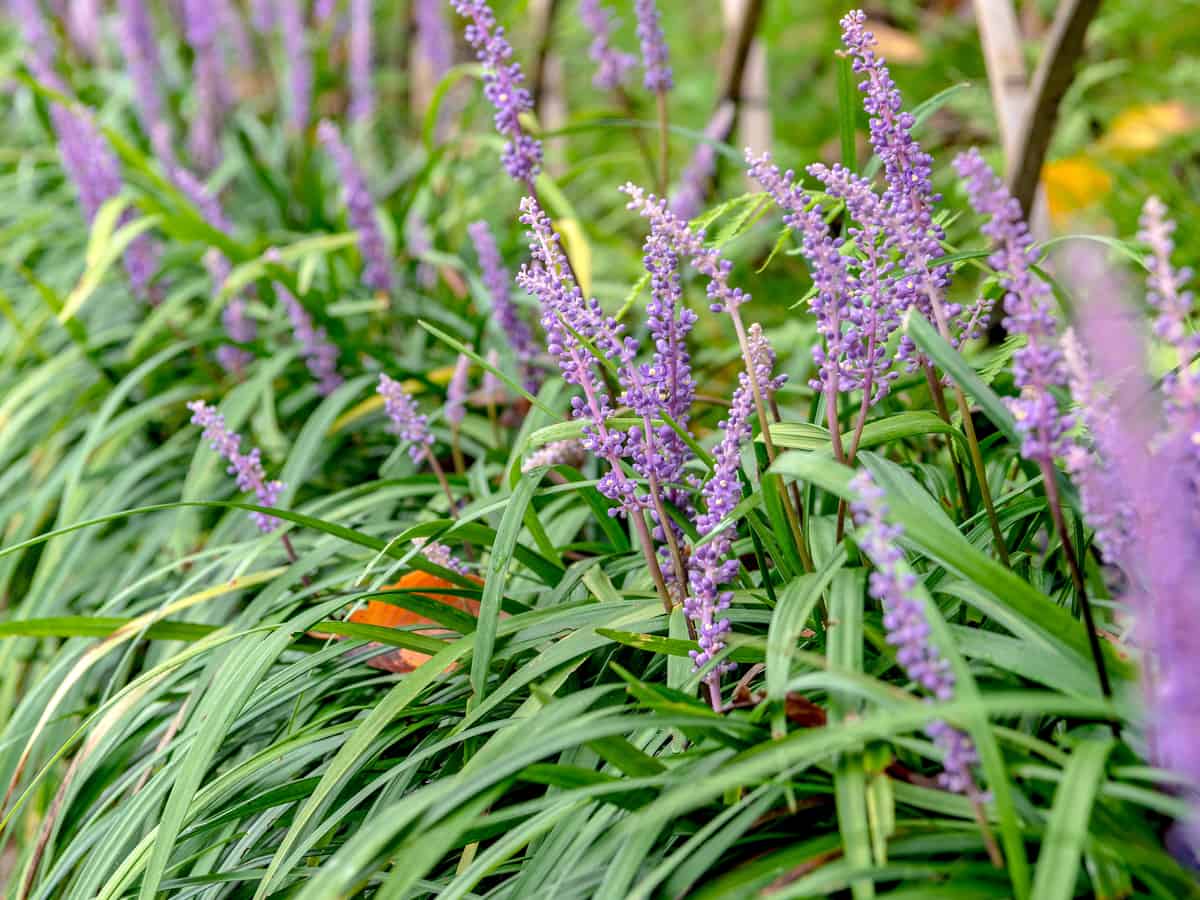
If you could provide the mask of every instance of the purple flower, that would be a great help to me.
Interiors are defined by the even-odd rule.
[[[855,9],[842,18],[843,43],[853,58],[853,70],[866,78],[859,86],[864,95],[864,107],[869,115],[870,142],[882,164],[886,188],[881,199],[903,260],[905,270],[916,274],[898,280],[896,287],[905,308],[911,306],[936,323],[945,336],[952,336],[951,324],[961,310],[957,305],[944,303],[944,294],[950,278],[950,268],[946,266],[931,268],[931,262],[942,255],[941,242],[944,232],[933,220],[934,206],[941,197],[933,191],[931,181],[932,158],[923,151],[912,135],[915,119],[910,113],[904,112],[902,98],[884,62],[874,51],[875,37],[864,28],[866,17],[862,11]]]
[[[996,247],[988,262],[997,270],[1006,293],[1004,307],[1007,316],[1004,323],[1010,333],[1024,335],[1027,341],[1013,355],[1013,379],[1021,391],[1021,395],[1008,401],[1023,439],[1022,454],[1030,459],[1048,464],[1066,452],[1070,444],[1067,433],[1072,426],[1071,416],[1061,410],[1052,390],[1066,386],[1067,374],[1059,343],[1051,289],[1032,270],[1038,255],[1018,205],[976,150],[960,155],[955,162],[956,169],[965,181],[972,207],[980,214],[989,216],[991,221],[983,228]]]
[[[445,420],[455,427],[461,426],[466,414],[466,402],[469,389],[469,374],[471,359],[465,354],[459,354],[446,394]]]
[[[290,92],[289,119],[292,130],[301,134],[308,128],[312,106],[313,78],[312,63],[307,42],[306,28],[301,0],[277,0],[277,10],[284,51],[288,61]]]
[[[61,83],[53,73],[54,61],[57,54],[56,42],[48,26],[48,20],[38,0],[11,0],[10,7],[12,16],[17,19],[25,42],[31,51],[30,63],[37,78],[57,89],[62,89]]]
[[[381,374],[377,391],[384,399],[386,412],[392,424],[392,429],[400,438],[402,443],[410,444],[408,451],[412,460],[416,462],[429,453],[434,440],[428,426],[428,417],[419,413],[415,399],[404,389],[402,385],[385,374]]]
[[[898,541],[903,532],[901,526],[888,523],[884,493],[876,484],[867,470],[862,470],[850,481],[859,498],[850,505],[854,520],[860,529],[859,547],[875,567],[869,582],[870,595],[881,603],[887,642],[897,649],[897,659],[907,676],[939,700],[950,700],[954,697],[955,679],[950,666],[930,639],[930,628],[922,601],[915,593],[917,578],[906,566]],[[948,790],[964,794],[974,786],[970,768],[979,762],[974,746],[966,735],[944,722],[936,721],[927,726],[926,732],[943,753],[943,770],[938,781]]]
[[[332,17],[336,9],[338,0],[314,0],[313,13],[312,13],[314,22],[319,23],[324,23]]]
[[[138,113],[145,131],[151,139],[155,152],[167,167],[175,165],[171,124],[165,116],[160,88],[163,77],[160,55],[151,17],[144,0],[119,0],[120,21],[122,50],[128,64],[138,106]]]
[[[390,293],[392,288],[392,271],[387,247],[376,216],[374,205],[364,176],[350,150],[343,141],[337,128],[330,120],[323,120],[318,127],[318,137],[337,167],[342,184],[342,191],[349,221],[358,232],[359,249],[364,262],[363,283],[371,290],[384,294]]]
[[[274,288],[290,320],[295,338],[300,345],[302,355],[309,371],[317,381],[317,391],[324,396],[329,395],[343,383],[344,379],[337,371],[338,349],[329,339],[325,328],[315,326],[312,317],[291,292],[283,285],[276,282]],[[267,260],[274,263],[282,263],[279,251],[273,248],[264,255]]]
[[[493,235],[485,221],[478,221],[468,225],[468,232],[474,244],[481,269],[483,283],[490,297],[492,310],[501,329],[505,334],[521,368],[523,385],[532,393],[536,393],[542,382],[542,375],[534,363],[537,353],[531,329],[521,316],[511,297],[511,276],[505,268]]]
[[[418,538],[413,541],[420,549],[421,554],[432,563],[446,569],[465,575],[469,571],[465,563],[453,556],[449,548],[439,542],[427,540],[422,538]]]
[[[68,33],[73,44],[89,59],[94,60],[98,58],[102,39],[101,4],[100,0],[72,0],[66,24]]]
[[[709,279],[707,291],[712,311],[733,313],[744,303],[750,301],[750,295],[728,284],[733,264],[722,258],[717,250],[705,246],[705,231],[691,231],[686,222],[670,211],[665,200],[652,194],[646,195],[644,190],[631,183],[627,183],[620,189],[631,198],[626,208],[639,213],[649,221],[652,232],[657,232],[679,255],[688,257],[693,267]]]
[[[228,103],[228,80],[217,39],[221,26],[217,7],[208,0],[182,0],[182,5],[186,39],[193,52],[193,73],[195,105],[189,137],[189,148],[198,166],[207,171],[215,167],[220,158],[219,140],[222,118]]]
[[[224,417],[212,406],[198,400],[187,403],[187,408],[193,412],[192,423],[204,427],[203,438],[209,442],[212,449],[229,461],[228,474],[235,475],[238,489],[245,492],[253,491],[259,506],[274,507],[285,485],[279,480],[267,481],[261,461],[261,454],[258,448],[252,448],[248,454],[240,454],[241,439],[238,434],[229,430],[226,426]],[[279,519],[258,511],[250,513],[251,518],[262,532],[270,532],[279,525]]]
[[[520,115],[533,109],[532,95],[523,87],[524,77],[519,64],[512,62],[513,50],[505,38],[503,27],[497,26],[494,14],[485,0],[450,0],[459,15],[470,20],[464,32],[467,42],[475,49],[477,58],[484,66],[484,93],[495,109],[494,121],[498,132],[509,139],[501,156],[506,171],[516,180],[531,184],[542,166],[542,144],[525,134],[519,120]]]
[[[673,88],[673,77],[669,59],[669,53],[664,34],[659,19],[659,14],[655,0],[635,0],[635,14],[637,22],[637,34],[641,44],[641,50],[644,69],[644,87],[652,93],[666,93]]]
[[[276,0],[251,0],[251,20],[256,30],[264,33],[270,30],[275,25],[277,13]]]
[[[616,23],[611,20],[611,10],[596,0],[580,0],[578,11],[584,27],[593,36],[588,53],[597,66],[592,85],[603,90],[611,90],[621,87],[630,68],[637,63],[636,57],[612,47],[611,34]]]
[[[374,108],[372,52],[372,0],[351,0],[350,12],[349,55],[348,66],[351,98],[348,113],[351,120],[364,121],[371,118]]]
[[[452,66],[454,56],[453,37],[443,15],[444,0],[414,0],[413,12],[416,30],[424,58],[428,63],[433,79],[438,82]]]
[[[522,464],[521,469],[524,473],[543,466],[569,466],[578,468],[586,461],[586,455],[582,442],[572,439],[560,441],[552,442],[541,447],[531,453]]]
[[[713,142],[722,140],[727,136],[732,125],[736,108],[734,103],[727,101],[721,105],[706,127],[704,135],[706,139],[697,146],[687,166],[680,177],[680,181],[670,205],[671,211],[682,220],[690,220],[696,217],[701,210],[716,168],[716,149]]]

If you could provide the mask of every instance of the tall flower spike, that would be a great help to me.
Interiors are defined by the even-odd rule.
[[[293,132],[302,133],[308,128],[312,109],[313,76],[312,65],[307,39],[307,32],[301,0],[277,0],[277,12],[284,51],[288,62],[289,84],[289,122]]]
[[[466,414],[466,402],[469,389],[469,374],[471,359],[465,354],[459,354],[452,376],[447,388],[445,411],[445,419],[453,426],[457,427],[464,421]]]
[[[1023,440],[1022,454],[1031,460],[1049,463],[1066,452],[1070,444],[1067,434],[1072,425],[1071,416],[1060,409],[1053,390],[1067,385],[1067,373],[1058,340],[1051,290],[1032,270],[1038,254],[1016,201],[989,168],[976,150],[958,156],[954,165],[965,182],[971,204],[977,213],[991,217],[984,229],[995,249],[988,262],[999,272],[1005,292],[1004,307],[1007,317],[1004,324],[1010,333],[1024,335],[1027,343],[1013,355],[1013,376],[1022,394],[1008,402]]]
[[[409,444],[408,451],[411,458],[416,463],[429,452],[434,440],[428,426],[428,418],[419,412],[415,399],[406,391],[401,384],[385,374],[381,374],[377,390],[385,402],[385,410],[392,424],[392,429],[400,438],[402,442]]]
[[[541,143],[523,132],[519,115],[533,110],[532,96],[524,86],[524,78],[520,65],[512,61],[513,51],[486,0],[450,0],[460,16],[470,20],[464,32],[467,42],[475,49],[477,58],[484,66],[484,93],[495,109],[494,123],[499,133],[508,139],[502,154],[502,161],[508,174],[516,180],[531,184],[541,168],[543,151]]]
[[[413,541],[420,549],[421,554],[431,562],[444,568],[465,575],[469,571],[465,563],[453,556],[449,548],[439,542],[427,540],[423,538],[418,538]]]
[[[216,166],[220,158],[220,134],[223,115],[228,103],[228,82],[218,41],[220,25],[217,6],[208,0],[182,0],[182,5],[186,39],[193,52],[193,72],[195,107],[188,139],[189,148],[196,163],[203,170],[208,171]]]
[[[705,128],[704,141],[698,144],[687,166],[680,177],[680,182],[670,203],[671,211],[681,219],[690,220],[696,217],[702,208],[716,169],[717,158],[714,143],[728,135],[736,112],[736,105],[731,101],[723,102]]]
[[[432,79],[437,82],[452,67],[454,54],[453,37],[443,15],[444,0],[414,0],[414,21],[423,57],[429,66]]]
[[[351,0],[349,38],[349,77],[351,98],[348,113],[352,121],[365,121],[370,119],[374,111],[373,71],[372,58],[373,28],[372,0]]]
[[[299,345],[308,370],[317,381],[317,391],[324,396],[331,394],[345,381],[337,370],[338,349],[329,339],[326,329],[315,325],[312,317],[296,298],[283,284],[275,282],[274,289],[289,318],[295,339]],[[272,248],[265,256],[268,261],[279,264],[282,260],[278,250]]]
[[[830,195],[843,201],[853,222],[848,225],[847,234],[855,243],[862,257],[849,279],[850,295],[844,313],[849,324],[843,338],[845,357],[842,374],[847,387],[864,390],[866,407],[875,404],[885,396],[899,373],[893,370],[895,361],[888,351],[888,341],[899,325],[904,311],[893,289],[895,233],[888,225],[886,212],[880,199],[866,180],[840,165],[830,168],[815,163],[808,168],[809,174],[821,181]],[[910,359],[913,353],[906,336],[901,338],[897,358]]]
[[[72,42],[85,56],[94,61],[98,59],[103,38],[101,1],[97,0],[73,0],[67,19],[67,30]]]
[[[138,113],[144,130],[151,140],[155,153],[166,166],[171,167],[175,165],[171,124],[165,115],[160,88],[163,76],[160,54],[149,10],[144,0],[119,0],[120,28],[122,50],[128,65],[137,101]]]
[[[876,39],[865,27],[866,15],[860,10],[853,10],[841,19],[843,43],[853,58],[853,71],[865,77],[859,86],[864,95],[864,107],[870,117],[869,126],[870,142],[882,165],[886,186],[882,200],[902,254],[905,270],[917,274],[900,279],[896,286],[907,306],[914,306],[949,336],[953,335],[953,322],[962,309],[943,300],[950,278],[950,268],[946,266],[931,267],[931,261],[943,255],[940,243],[945,234],[933,219],[934,207],[941,197],[933,191],[931,180],[932,157],[924,152],[912,134],[916,118],[903,110],[903,100],[884,61],[875,53]]]
[[[276,0],[251,0],[251,21],[257,31],[265,33],[275,26],[277,13]]]
[[[535,394],[542,384],[542,375],[534,363],[537,353],[531,329],[521,316],[511,296],[511,276],[504,266],[500,253],[490,229],[485,221],[478,221],[468,225],[468,232],[473,242],[480,265],[483,283],[488,292],[492,309],[497,322],[504,333],[520,365],[524,387]]]
[[[629,182],[620,189],[630,197],[627,208],[638,213],[648,220],[652,230],[658,232],[676,252],[689,258],[693,267],[709,279],[707,290],[712,312],[733,312],[750,299],[750,295],[730,285],[729,278],[732,271],[732,263],[722,258],[717,250],[705,246],[705,231],[692,231],[686,222],[670,211],[666,201]]]
[[[611,10],[596,0],[579,0],[579,14],[586,31],[593,36],[589,49],[589,56],[597,67],[592,84],[600,90],[612,90],[622,87],[628,72],[637,61],[635,56],[612,47],[612,31],[615,24],[611,17]]]
[[[670,91],[674,85],[667,44],[661,25],[656,0],[635,0],[635,12],[637,23],[637,34],[640,41],[644,73],[643,86],[652,93],[664,93]]]
[[[930,639],[930,629],[923,603],[914,593],[917,583],[915,575],[903,565],[903,554],[897,543],[903,532],[902,526],[887,523],[888,512],[883,493],[867,470],[862,470],[850,481],[859,498],[850,505],[854,519],[860,530],[859,546],[875,567],[869,582],[870,595],[881,603],[887,642],[896,648],[898,662],[910,678],[939,700],[950,700],[954,697],[955,679],[950,666]],[[966,734],[941,721],[927,725],[926,732],[943,753],[943,770],[938,781],[948,790],[965,794],[973,788],[971,768],[979,762],[974,746]]]
[[[197,208],[207,224],[218,231],[228,235],[232,230],[232,225],[222,210],[219,200],[189,171],[181,167],[177,167],[170,172],[173,183]],[[248,314],[246,293],[239,293],[228,300],[222,312],[222,321],[227,333],[232,340],[242,344],[252,342],[257,336],[256,326]],[[217,360],[226,371],[240,375],[254,359],[253,354],[240,347],[226,344],[219,347],[216,353]],[[217,247],[212,247],[205,254],[204,263],[216,291],[221,289],[232,270],[232,264]]]
[[[359,250],[364,262],[363,283],[371,290],[388,295],[392,288],[392,269],[386,243],[377,219],[373,201],[364,176],[349,148],[344,142],[336,126],[330,120],[323,120],[318,127],[318,137],[335,164],[341,180],[343,196],[349,221],[358,233]]]
[[[574,439],[569,439],[549,443],[532,452],[522,464],[521,468],[524,473],[543,466],[555,466],[562,465],[580,468],[586,460],[586,453],[581,441]]]
[[[285,485],[277,480],[267,480],[261,461],[261,454],[258,448],[252,448],[246,455],[240,452],[241,439],[238,434],[229,430],[226,426],[224,417],[212,406],[198,400],[187,403],[187,408],[193,412],[192,423],[203,427],[203,438],[209,442],[212,449],[229,461],[228,473],[235,476],[238,488],[245,492],[253,491],[259,506],[274,507]],[[261,531],[269,532],[275,529],[280,523],[278,518],[258,511],[250,513],[250,517]]]

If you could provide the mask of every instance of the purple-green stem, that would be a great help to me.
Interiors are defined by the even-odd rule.
[[[665,91],[659,90],[656,95],[659,131],[659,195],[666,198],[669,187],[669,129],[667,96]]]

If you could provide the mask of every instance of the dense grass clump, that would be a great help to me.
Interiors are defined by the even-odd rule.
[[[489,4],[481,0],[59,3],[11,2],[1,101],[12,130],[0,166],[9,201],[0,213],[0,881],[15,898],[222,897],[1069,897],[1194,896],[1200,837],[1200,578],[1200,381],[1185,183],[1198,177],[1179,103],[1129,95],[1144,135],[1136,155],[1113,135],[1082,151],[1076,119],[1115,101],[1087,94],[1115,74],[1103,51],[1086,49],[1037,196],[1010,189],[991,122],[976,33],[934,3],[873,12],[730,3],[725,39],[687,3]],[[1127,10],[1115,3],[1092,29],[1137,70]],[[1056,181],[1068,163],[1105,188],[1065,206]],[[892,70],[889,50],[924,65]]]

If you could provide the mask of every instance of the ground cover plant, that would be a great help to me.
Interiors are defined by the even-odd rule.
[[[1194,62],[1160,65],[1197,14],[1183,2],[1153,28],[1122,3],[1017,4],[1031,64],[1022,103],[1008,107],[994,7],[900,2],[859,10],[824,4],[727,3],[724,23],[681,3],[313,2],[11,2],[5,19],[0,292],[0,878],[12,897],[1185,897],[1198,893],[1200,705],[1191,689],[1200,647],[1200,386],[1190,269],[1196,248],[1194,112],[1179,98],[1197,78]]]

